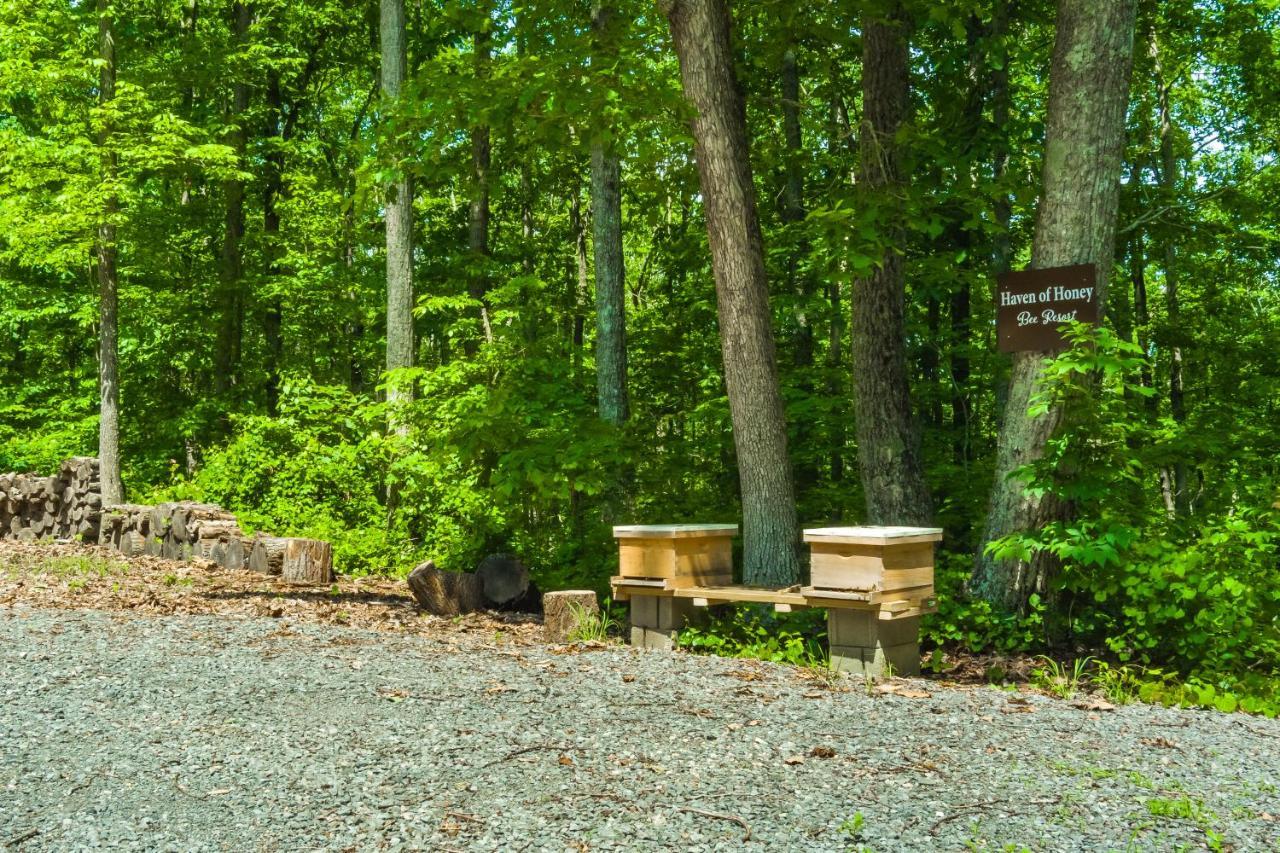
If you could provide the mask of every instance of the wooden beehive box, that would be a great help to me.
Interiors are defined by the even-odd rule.
[[[663,586],[670,589],[686,586],[729,584],[732,580],[732,540],[738,531],[737,525],[713,524],[674,524],[670,525],[636,525],[615,527],[613,533],[619,544],[620,568],[619,575],[623,578],[666,581]]]
[[[886,593],[899,590],[911,590],[915,597],[932,595],[934,572],[934,544],[942,539],[942,530],[934,528],[862,526],[809,529],[804,531],[804,541],[810,545],[811,561],[810,586],[816,589]]]

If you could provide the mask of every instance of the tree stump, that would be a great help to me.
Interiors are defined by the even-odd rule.
[[[435,615],[450,616],[482,610],[486,604],[481,582],[475,574],[444,572],[437,569],[431,560],[417,566],[409,575],[407,581],[413,596],[424,610]]]
[[[288,538],[285,545],[282,567],[282,579],[293,583],[322,584],[331,583],[333,579],[332,562],[332,546],[325,541],[299,538]]]
[[[600,614],[595,591],[585,590],[563,590],[545,593],[542,598],[544,614],[544,637],[548,643],[568,643],[570,635],[578,625],[582,614]]]

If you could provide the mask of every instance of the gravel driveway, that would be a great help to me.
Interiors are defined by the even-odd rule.
[[[792,668],[619,649],[579,651],[493,642],[469,644],[268,619],[41,610],[0,607],[0,844],[25,849],[295,850],[300,849],[564,850],[1108,850],[1201,848],[1218,843],[1237,850],[1275,850],[1280,843],[1280,721],[1137,705],[1097,713],[1038,696],[912,682],[904,695],[869,694],[864,683],[844,679],[833,688]]]

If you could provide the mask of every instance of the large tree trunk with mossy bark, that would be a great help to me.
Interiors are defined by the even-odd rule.
[[[1037,215],[1031,267],[1048,268],[1086,263],[1097,266],[1097,289],[1101,315],[1112,265],[1133,45],[1136,0],[1060,0],[1051,70],[1043,172],[1043,193]],[[1063,514],[1059,501],[1029,492],[1010,474],[1041,458],[1063,415],[1060,407],[1032,416],[1027,410],[1051,354],[1043,352],[1015,352],[1008,397],[997,449],[996,478],[980,552],[969,584],[971,592],[1006,612],[1025,612],[1031,593],[1048,591],[1054,566],[1046,555],[1028,561],[995,559],[984,546],[1011,533],[1036,530]]]
[[[799,577],[798,529],[782,399],[780,392],[761,237],[750,164],[743,102],[733,68],[730,13],[726,0],[661,0],[660,5],[669,21],[680,66],[684,92],[695,111],[692,126],[717,293],[717,301],[726,383],[732,420],[743,503],[744,581],[750,584],[793,584]]]
[[[908,17],[900,3],[894,3],[887,18],[866,18],[863,25],[863,87],[865,116],[862,128],[860,182],[884,214],[881,218],[891,238],[872,272],[853,281],[853,362],[855,414],[859,465],[866,503],[866,519],[873,524],[926,524],[932,517],[932,506],[923,471],[919,435],[910,400],[905,333],[905,282],[901,247],[905,242],[902,203],[904,188],[900,172],[897,136],[909,113]]]

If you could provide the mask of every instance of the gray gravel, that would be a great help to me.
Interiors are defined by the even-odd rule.
[[[787,668],[620,649],[569,654],[541,646],[473,648],[427,639],[252,619],[134,615],[0,608],[0,844],[29,849],[297,850],[309,849],[554,850],[1109,850],[1203,848],[1219,837],[1237,850],[1280,849],[1280,722],[1244,716],[1135,706],[1094,713],[1034,695],[1028,713],[997,689],[959,690],[926,683],[929,699],[869,694],[862,683],[846,679],[835,693]]]

